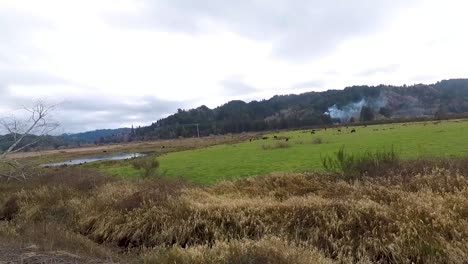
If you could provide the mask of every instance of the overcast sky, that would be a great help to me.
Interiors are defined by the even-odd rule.
[[[468,14],[468,1],[462,0],[243,0],[47,0],[0,0],[0,116],[13,114],[18,107],[38,99],[61,105],[53,117],[62,124],[61,132],[75,132],[96,129],[148,124],[174,112],[179,108],[187,109],[204,104],[212,108],[234,99],[249,100],[268,98],[274,95],[342,88],[353,85],[432,83],[443,79],[467,77],[468,67]]]

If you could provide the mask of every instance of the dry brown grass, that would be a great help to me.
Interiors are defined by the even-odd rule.
[[[2,183],[0,197],[0,215],[7,215],[0,227],[0,237],[24,238],[47,246],[72,248],[77,252],[105,257],[114,255],[113,247],[130,250],[149,263],[405,263],[465,263],[468,258],[468,170],[465,161],[438,161],[406,162],[399,164],[398,171],[353,181],[334,175],[304,174],[280,174],[221,183],[210,187],[188,186],[181,182],[158,179],[127,181],[105,178],[92,171],[83,171],[79,174],[75,169],[58,170],[51,174],[38,177],[22,185],[18,183]]]
[[[94,155],[110,155],[114,153],[127,153],[131,152],[148,153],[162,154],[170,152],[178,151],[201,148],[222,144],[233,144],[245,141],[253,137],[257,137],[260,133],[241,133],[243,134],[213,136],[198,138],[193,138],[177,139],[153,141],[133,142],[122,144],[114,144],[98,146],[93,146],[74,148],[59,150],[49,150],[34,152],[22,152],[13,154],[9,157],[13,159],[34,160],[38,160],[39,157],[50,161],[52,160],[56,161],[84,157],[88,157]]]
[[[34,244],[39,252],[63,250],[73,254],[77,254],[85,257],[97,258],[111,262],[114,260],[118,261],[123,258],[112,248],[97,244],[76,232],[73,225],[76,212],[71,202],[79,197],[84,198],[96,191],[98,187],[113,181],[113,179],[105,177],[93,171],[87,170],[73,170],[57,169],[46,174],[39,173],[26,182],[1,182],[0,203],[0,246],[12,247],[19,249]],[[43,258],[41,263],[49,263]]]
[[[288,264],[292,263],[297,264],[307,264],[311,263],[320,264],[330,264],[335,262],[325,257],[319,251],[303,247],[289,244],[283,240],[273,237],[268,237],[257,241],[249,240],[236,240],[232,242],[220,242],[211,247],[205,245],[192,247],[185,249],[180,247],[164,248],[160,248],[154,249],[144,254],[144,262],[149,264],[170,263],[205,264],[217,264],[221,263],[240,264]]]

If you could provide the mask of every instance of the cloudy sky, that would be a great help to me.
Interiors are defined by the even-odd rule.
[[[20,106],[29,104],[38,99],[60,104],[53,117],[62,124],[61,132],[74,132],[96,129],[148,124],[181,108],[186,109],[204,104],[211,108],[233,99],[250,100],[268,98],[274,95],[343,88],[352,85],[432,83],[442,79],[466,77],[468,70],[468,15],[468,2],[464,0],[242,0],[234,1],[204,0],[0,0],[0,116],[15,114]]]

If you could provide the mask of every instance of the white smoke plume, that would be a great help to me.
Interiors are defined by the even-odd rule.
[[[328,108],[328,111],[324,113],[328,115],[334,119],[338,119],[342,122],[348,122],[352,117],[359,118],[360,113],[363,107],[366,106],[371,107],[372,110],[377,112],[380,108],[386,106],[386,101],[385,97],[381,97],[377,99],[364,99],[364,98],[357,102],[349,104],[339,109],[336,104]]]

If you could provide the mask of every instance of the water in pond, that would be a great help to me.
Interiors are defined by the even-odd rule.
[[[87,158],[76,159],[58,163],[43,164],[42,166],[45,167],[51,167],[68,166],[77,165],[94,162],[101,161],[119,160],[123,160],[146,156],[146,154],[138,153],[133,153],[129,154],[122,154],[111,156],[106,156]]]

